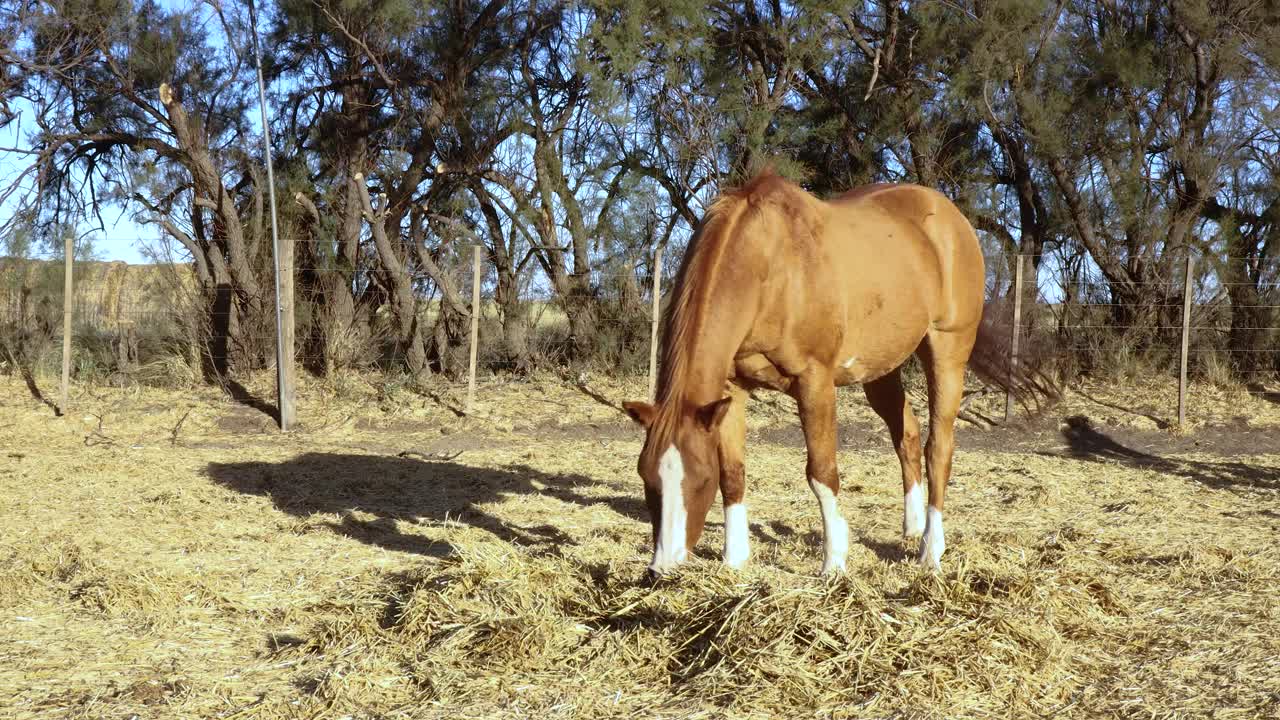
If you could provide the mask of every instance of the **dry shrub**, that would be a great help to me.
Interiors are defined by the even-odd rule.
[[[390,343],[392,329],[387,321],[372,322],[365,312],[357,310],[354,318],[347,320],[330,311],[322,312],[324,346],[322,352],[326,361],[325,374],[337,371],[366,369],[376,364]]]
[[[167,353],[160,354],[153,360],[139,367],[136,372],[137,381],[149,386],[175,388],[189,388],[201,382],[201,372],[198,366],[192,364],[190,356],[175,349]]]
[[[1197,353],[1195,375],[1199,379],[1218,389],[1229,390],[1242,389],[1243,386],[1232,366],[1230,359],[1223,353],[1209,349]]]
[[[1176,355],[1163,345],[1152,342],[1145,332],[1129,333],[1093,330],[1070,333],[1059,341],[1061,346],[1055,354],[1063,377],[1088,377],[1093,379],[1127,383],[1139,381],[1155,376],[1166,376],[1172,367],[1176,372]]]

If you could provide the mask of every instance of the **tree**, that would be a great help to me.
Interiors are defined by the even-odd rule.
[[[285,3],[275,35],[286,50],[280,66],[295,68],[287,77],[298,85],[287,104],[297,108],[290,125],[299,148],[297,167],[313,168],[306,180],[322,189],[309,227],[318,232],[324,205],[340,218],[332,241],[316,235],[312,242],[335,246],[336,276],[325,296],[332,299],[339,326],[349,324],[353,311],[344,295],[355,272],[362,239],[368,235],[377,292],[366,301],[389,306],[394,317],[396,342],[412,373],[424,372],[428,366],[427,339],[435,338],[435,360],[452,371],[448,348],[460,342],[468,309],[450,272],[438,266],[427,243],[437,239],[430,222],[441,217],[429,209],[456,190],[453,177],[458,170],[456,137],[470,138],[476,126],[466,120],[476,98],[488,91],[486,83],[494,65],[510,54],[511,37],[520,33],[519,14],[496,0],[485,3],[409,6],[390,2],[356,8],[340,3]],[[420,277],[428,281],[442,300],[435,333],[427,332],[418,301]]]
[[[31,39],[27,64],[47,70],[32,75],[24,87],[25,99],[34,107],[38,128],[34,140],[39,225],[53,225],[78,212],[96,212],[99,200],[117,196],[131,202],[144,220],[159,225],[189,252],[203,296],[205,357],[213,374],[260,366],[266,360],[262,329],[267,325],[269,301],[260,278],[266,269],[261,178],[243,142],[252,136],[245,119],[249,97],[241,55],[233,48],[242,25],[236,18],[217,16],[231,41],[225,49],[210,45],[206,28],[216,17],[189,11],[167,11],[152,2],[59,0],[30,15]]]

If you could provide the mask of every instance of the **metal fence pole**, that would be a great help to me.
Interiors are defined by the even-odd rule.
[[[249,5],[253,38],[262,130],[262,142],[267,175],[267,181],[271,222],[276,309],[277,379],[277,406],[281,431],[287,431],[294,422],[294,376],[292,342],[293,335],[292,278],[290,273],[290,286],[286,293],[282,291],[281,248],[278,233],[276,203],[268,117],[261,54],[258,40],[255,4],[251,1]]]

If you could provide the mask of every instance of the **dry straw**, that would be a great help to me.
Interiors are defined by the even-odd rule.
[[[1270,446],[1212,454],[1225,443],[1275,435],[1266,427],[1186,437],[1160,431],[1114,387],[1069,397],[1059,412],[1094,419],[999,431],[963,431],[948,511],[948,550],[941,575],[921,574],[898,537],[901,507],[897,462],[859,401],[843,404],[845,489],[841,501],[854,532],[848,576],[821,579],[817,510],[801,479],[804,457],[785,403],[756,403],[749,466],[753,561],[741,574],[719,568],[720,516],[714,509],[703,546],[681,574],[655,585],[642,581],[649,536],[634,470],[637,436],[598,401],[551,381],[489,387],[484,419],[458,418],[446,408],[454,396],[352,381],[346,396],[304,391],[300,409],[315,425],[283,441],[245,408],[196,392],[94,390],[79,397],[84,416],[58,419],[14,391],[0,396],[0,492],[7,502],[0,530],[0,718],[420,718],[449,717],[1266,718],[1280,716],[1280,461]],[[1222,424],[1245,412],[1259,425],[1276,410],[1245,397],[1222,396]],[[597,394],[618,400],[644,387],[595,383]]]

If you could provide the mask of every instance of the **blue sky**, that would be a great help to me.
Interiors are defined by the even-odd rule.
[[[153,242],[159,237],[155,229],[135,224],[123,209],[113,204],[105,204],[100,208],[105,228],[99,229],[97,221],[83,223],[79,229],[81,234],[87,233],[92,243],[95,259],[108,260],[120,260],[130,263],[142,263],[146,261],[140,251],[140,241],[147,240]],[[15,103],[18,117],[6,127],[0,129],[0,147],[25,149],[30,147],[27,136],[34,127],[31,121],[30,108],[21,103]],[[20,153],[4,151],[0,153],[0,186],[7,186],[28,164],[30,158]],[[13,202],[0,208],[0,214],[7,215],[13,211]]]

